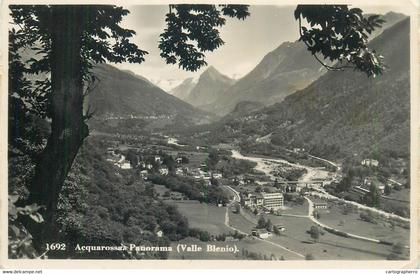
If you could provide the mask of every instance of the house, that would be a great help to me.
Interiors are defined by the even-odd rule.
[[[180,164],[183,162],[183,158],[182,157],[178,157],[177,159],[176,157],[176,161],[179,165]]]
[[[264,200],[263,196],[259,193],[258,192],[255,196],[255,203],[257,207],[263,206],[264,204]]]
[[[273,193],[264,193],[264,192],[260,195],[262,195],[263,201],[263,206],[269,210],[277,210],[283,206],[284,204],[284,199],[283,194],[279,192]]]
[[[140,170],[140,175],[143,179],[147,179],[148,171],[146,170],[142,170],[141,172]]]
[[[264,202],[264,200],[261,194],[259,193],[255,194],[248,194],[248,196],[242,199],[242,202],[244,206],[255,207],[259,207],[263,206]]]
[[[328,206],[327,202],[316,202],[318,203],[313,203],[314,210],[315,209],[327,209],[328,207]]]
[[[361,161],[361,165],[369,167],[377,167],[379,166],[379,162],[377,160],[371,159],[365,159]]]
[[[120,168],[123,169],[127,169],[125,170],[132,169],[132,167],[130,163],[131,162],[122,162],[124,163],[120,163]]]
[[[153,165],[151,164],[147,164],[146,167],[148,170],[152,170],[153,169]]]
[[[159,172],[161,175],[165,175],[164,176],[169,174],[169,172],[168,168],[164,167],[163,167],[159,169]]]
[[[163,231],[160,230],[156,232],[156,236],[160,238],[163,237],[164,234]]]
[[[253,202],[250,198],[246,197],[247,198],[243,198],[242,201],[243,205],[249,207],[251,207],[253,204]]]
[[[262,239],[266,239],[270,237],[271,235],[272,234],[265,229],[254,229],[251,231],[251,235],[254,236],[258,237]]]
[[[222,179],[223,177],[221,173],[213,173],[212,176],[214,179]]]
[[[179,176],[184,175],[184,172],[182,168],[177,168],[175,172],[177,176],[178,174]]]
[[[183,194],[179,192],[171,192],[170,194],[170,198],[173,200],[183,200],[184,198]]]
[[[160,156],[155,156],[154,161],[157,163],[162,164],[162,160]]]
[[[226,242],[235,242],[240,240],[231,236],[226,236],[225,239]]]
[[[287,229],[286,228],[285,226],[281,224],[276,224],[278,225],[275,225],[279,231],[283,232]]]
[[[304,148],[293,148],[293,152],[297,153],[302,152],[306,151],[305,150]]]

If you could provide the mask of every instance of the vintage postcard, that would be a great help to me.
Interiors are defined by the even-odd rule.
[[[3,1],[1,9],[1,85],[1,215],[1,268],[95,267],[214,268],[336,268],[417,268],[419,115],[418,70],[418,4],[408,1],[346,1],[308,2],[271,1],[98,1]]]

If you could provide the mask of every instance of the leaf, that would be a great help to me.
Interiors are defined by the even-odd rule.
[[[37,212],[29,215],[35,222],[40,223],[44,222],[44,220],[41,214]]]
[[[15,203],[16,203],[19,198],[19,195],[9,195],[8,198],[10,202],[14,204]]]

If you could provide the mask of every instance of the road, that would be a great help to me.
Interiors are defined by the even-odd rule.
[[[229,228],[233,230],[235,230],[242,234],[252,237],[257,240],[260,241],[264,242],[277,247],[295,255],[302,258],[305,258],[305,255],[302,254],[287,248],[279,244],[270,241],[265,239],[262,239],[258,237],[252,236],[248,233],[243,231],[238,228],[231,225],[229,221],[230,221],[229,215],[230,211],[230,207],[236,202],[240,202],[240,198],[239,193],[231,187],[225,185],[226,188],[230,191],[234,193],[233,197],[234,197],[226,208],[225,219],[225,225]]]
[[[405,218],[398,215],[392,213],[386,212],[382,210],[357,203],[357,202],[345,200],[346,199],[339,198],[328,193],[324,190],[319,188],[316,192],[311,192],[310,195],[331,200],[337,200],[342,202],[348,204],[355,206],[359,209],[370,211],[386,218],[393,219],[405,222],[410,222],[410,218]]]

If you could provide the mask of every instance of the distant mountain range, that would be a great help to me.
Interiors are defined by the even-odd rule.
[[[265,56],[259,64],[249,73],[234,83],[234,81],[218,73],[214,68],[210,68],[203,73],[202,78],[196,83],[190,78],[173,90],[172,94],[185,101],[204,110],[223,116],[234,110],[236,105],[241,101],[254,102],[258,102],[262,106],[267,106],[282,101],[286,97],[296,91],[306,87],[326,72],[326,71],[312,56],[303,43],[297,41],[295,42],[286,42]],[[383,16],[385,22],[382,28],[377,30],[371,34],[371,39],[381,34],[383,30],[403,19],[404,15],[398,13],[390,12]]]
[[[172,89],[169,93],[178,98],[182,100],[186,101],[191,92],[191,91],[196,85],[198,81],[199,80],[192,77],[189,78],[185,79],[181,84]]]
[[[120,117],[124,118],[131,117],[144,117],[161,116],[172,117],[179,116],[192,122],[200,123],[204,121],[208,121],[208,114],[195,108],[189,104],[167,93],[142,76],[137,75],[130,71],[122,71],[110,65],[102,64],[97,64],[93,70],[93,74],[98,78],[94,89],[89,95],[86,101],[86,107],[88,104],[95,113],[95,117],[99,118]]]
[[[410,135],[410,23],[409,19],[404,19],[385,30],[378,37],[371,41],[369,46],[383,55],[387,68],[383,75],[373,78],[352,70],[341,72],[329,71],[307,87],[287,97],[284,101],[265,108],[224,122],[222,128],[217,128],[216,132],[247,132],[247,135],[264,136],[271,134],[271,142],[278,145],[305,147],[321,155],[334,159],[357,153],[367,153],[389,151],[395,152],[404,157],[409,155]]]
[[[234,84],[234,80],[222,74],[218,71],[212,66],[210,66],[203,72],[197,80],[193,78],[188,78],[178,86],[174,88],[171,92],[173,95],[191,104],[192,105],[203,109],[204,107],[213,103],[220,98],[225,97],[225,91]]]

